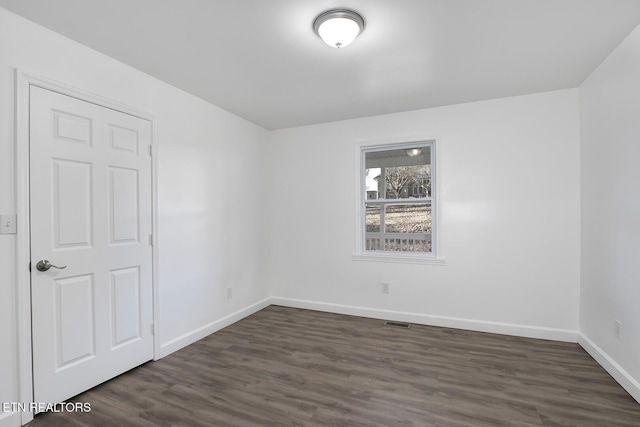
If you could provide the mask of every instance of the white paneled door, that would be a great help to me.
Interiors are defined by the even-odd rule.
[[[152,249],[150,236],[152,232],[151,167],[151,123],[143,119],[42,88],[30,86],[30,181],[32,318],[34,397],[35,402],[61,402],[153,358],[152,313]]]

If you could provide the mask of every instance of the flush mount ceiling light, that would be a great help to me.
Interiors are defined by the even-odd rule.
[[[364,20],[359,14],[351,10],[343,9],[333,9],[324,12],[315,18],[313,25],[314,30],[323,41],[330,46],[336,48],[344,47],[350,44],[364,29]]]
[[[408,156],[413,157],[417,156],[421,154],[422,150],[421,148],[410,148],[412,149],[407,149],[406,152]]]

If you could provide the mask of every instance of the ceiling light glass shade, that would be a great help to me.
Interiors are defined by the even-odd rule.
[[[348,45],[364,30],[364,20],[359,14],[353,11],[344,9],[332,9],[321,14],[314,20],[314,30],[326,44],[337,49]]]
[[[421,148],[413,148],[411,149],[407,149],[406,152],[408,156],[413,157],[417,156],[421,154],[422,150]]]

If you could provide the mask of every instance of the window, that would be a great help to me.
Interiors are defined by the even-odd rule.
[[[399,256],[405,258],[434,258],[436,252],[435,237],[435,144],[433,140],[421,142],[360,147],[360,211],[359,237],[360,255]]]

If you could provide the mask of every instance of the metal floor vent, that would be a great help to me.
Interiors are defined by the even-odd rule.
[[[384,325],[387,326],[391,326],[395,327],[408,329],[410,328],[410,324],[405,322],[389,321],[385,321]]]

